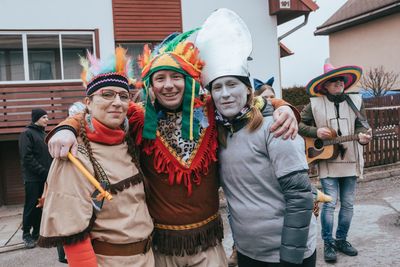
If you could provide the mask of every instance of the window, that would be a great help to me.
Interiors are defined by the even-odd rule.
[[[24,74],[23,54],[22,41],[22,35],[0,35],[0,81],[10,81],[23,80],[25,79]]]
[[[61,80],[61,63],[60,59],[59,36],[57,35],[31,35],[27,34],[27,39],[29,75],[30,80]]]
[[[93,41],[91,35],[62,35],[63,64],[64,68],[64,79],[74,79],[79,78],[82,69],[80,65],[80,60],[79,56],[86,56],[87,49],[91,53],[93,53]],[[80,68],[76,68],[77,65]]]
[[[80,80],[81,67],[79,63],[79,56],[85,56],[87,50],[93,54],[94,48],[93,42],[94,36],[94,32],[28,32],[11,34],[0,32],[0,82],[54,81],[75,80]]]

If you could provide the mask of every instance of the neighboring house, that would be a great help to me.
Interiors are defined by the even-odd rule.
[[[70,104],[83,98],[84,92],[80,79],[79,56],[84,56],[87,50],[95,53],[99,58],[113,53],[116,44],[128,48],[128,52],[135,58],[140,54],[144,43],[157,44],[171,32],[184,31],[200,26],[210,13],[217,8],[226,7],[236,11],[244,20],[252,33],[254,48],[252,57],[255,59],[250,64],[251,74],[255,77],[275,76],[276,88],[280,90],[280,57],[291,55],[291,51],[278,41],[277,30],[278,25],[316,10],[318,6],[311,0],[253,0],[249,1],[237,0],[205,0],[201,1],[183,0],[86,0],[52,1],[6,0],[1,2],[0,31],[0,98],[2,102],[0,109],[0,205],[22,203],[24,198],[17,143],[18,137],[30,120],[30,109],[40,107],[48,111],[50,120],[48,131],[67,116],[67,110]],[[136,75],[140,77],[140,70],[136,67]]]
[[[349,0],[324,23],[315,30],[315,35],[329,35],[330,60],[334,65],[339,66],[351,64],[363,66],[364,72],[370,69],[382,65],[386,71],[391,72],[400,73],[400,55],[399,51],[400,43],[400,0]],[[400,78],[397,84],[393,89],[400,89]]]

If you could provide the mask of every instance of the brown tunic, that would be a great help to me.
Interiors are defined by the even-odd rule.
[[[207,175],[202,177],[201,186],[194,186],[192,195],[188,197],[186,188],[183,184],[170,186],[168,183],[168,174],[157,173],[154,169],[152,157],[142,153],[141,158],[141,165],[146,178],[148,200],[147,201],[150,213],[154,220],[155,225],[153,241],[154,249],[161,253],[168,255],[181,255],[185,254],[190,255],[196,254],[220,243],[223,237],[223,227],[221,219],[218,213],[219,205],[217,165],[215,162],[211,163]],[[175,227],[179,229],[165,229],[165,227]],[[191,227],[187,229],[182,229],[185,227]]]

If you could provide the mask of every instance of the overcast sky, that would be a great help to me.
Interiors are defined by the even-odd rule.
[[[329,51],[328,36],[314,36],[313,32],[316,30],[316,27],[321,25],[347,1],[345,0],[319,0],[315,2],[320,6],[315,12],[310,13],[307,25],[301,28],[295,32],[283,39],[282,43],[290,49],[295,54],[281,59],[281,72],[282,88],[290,87],[296,85],[305,86],[309,80],[323,73],[323,66],[325,59],[329,57]],[[279,36],[296,26],[300,24],[304,21],[304,16],[279,26],[278,31]]]

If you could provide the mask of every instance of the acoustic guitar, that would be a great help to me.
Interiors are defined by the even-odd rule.
[[[307,163],[309,164],[315,161],[320,160],[336,159],[339,155],[343,158],[345,154],[347,149],[341,144],[345,142],[356,141],[360,140],[358,134],[354,135],[340,136],[330,139],[324,140],[317,138],[304,137],[305,141]],[[397,134],[397,126],[390,126],[382,129],[376,129],[372,131],[373,138],[396,138]]]

